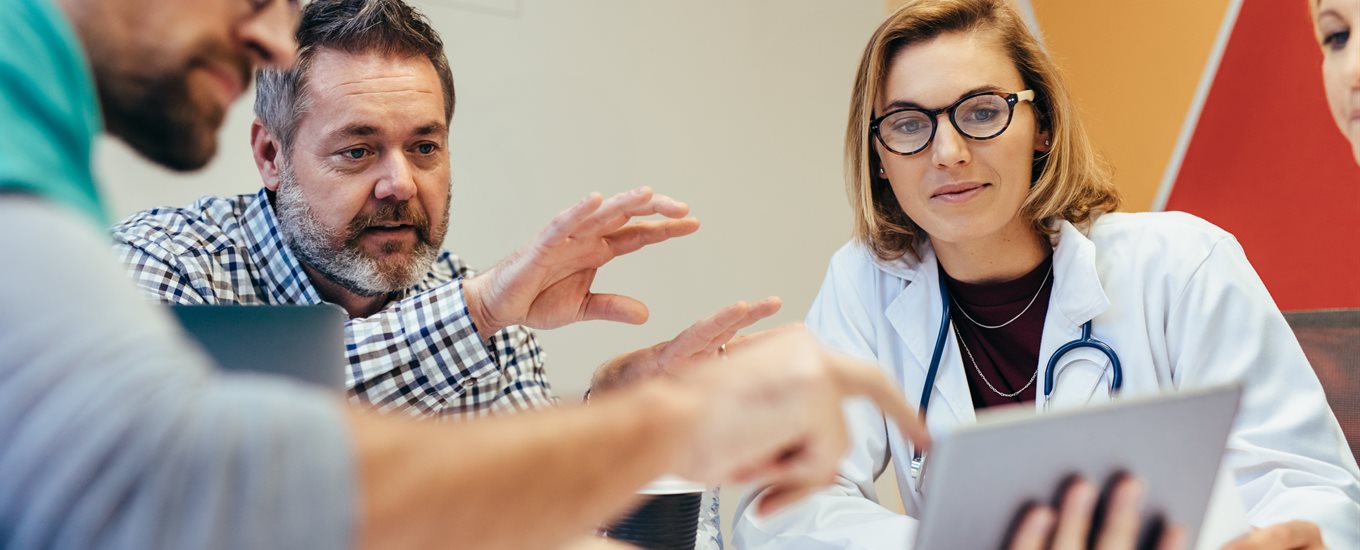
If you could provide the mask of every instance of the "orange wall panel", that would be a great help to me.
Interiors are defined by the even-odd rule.
[[[1126,200],[1123,210],[1134,211],[1151,209],[1229,5],[1228,0],[1146,0],[1119,2],[1080,0],[1033,0],[1033,6],[1044,41],[1064,71],[1093,140],[1116,169],[1116,180]]]

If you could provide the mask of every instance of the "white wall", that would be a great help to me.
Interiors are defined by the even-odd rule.
[[[593,190],[610,193],[645,184],[690,203],[704,225],[698,234],[619,259],[600,272],[595,290],[631,294],[651,306],[652,320],[640,327],[591,322],[540,334],[556,389],[569,400],[581,395],[594,367],[615,354],[663,340],[728,303],[774,294],[785,298],[784,311],[760,328],[800,320],[814,297],[831,253],[849,237],[849,212],[842,185],[840,152],[852,78],[860,50],[884,14],[882,0],[426,0],[418,2],[445,38],[459,96],[452,131],[454,188],[451,226],[447,246],[477,266],[487,266],[527,240],[553,215]],[[230,113],[218,159],[206,171],[183,178],[149,166],[115,142],[100,145],[98,165],[117,216],[158,205],[186,205],[199,195],[252,192],[260,186],[247,146],[250,111],[248,97]]]

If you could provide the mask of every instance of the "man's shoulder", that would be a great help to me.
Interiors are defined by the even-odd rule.
[[[136,213],[114,226],[112,232],[114,241],[145,249],[159,249],[174,256],[216,254],[227,248],[243,246],[245,241],[246,210],[258,199],[255,195],[240,195],[231,197],[205,196],[186,207],[159,207]]]

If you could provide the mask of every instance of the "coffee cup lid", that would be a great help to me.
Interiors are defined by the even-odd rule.
[[[676,494],[702,493],[707,489],[704,484],[692,481],[673,475],[663,475],[650,483],[638,491],[639,494],[657,495]]]

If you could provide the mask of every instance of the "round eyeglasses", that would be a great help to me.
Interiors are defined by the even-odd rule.
[[[887,150],[899,155],[913,155],[926,149],[933,140],[937,129],[939,115],[947,112],[951,123],[960,134],[975,140],[987,140],[1001,135],[1008,127],[1012,119],[1016,104],[1021,101],[1033,101],[1035,96],[1034,90],[1025,90],[1016,93],[982,92],[965,96],[949,106],[934,110],[911,107],[896,109],[870,121],[870,131]]]

